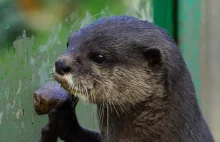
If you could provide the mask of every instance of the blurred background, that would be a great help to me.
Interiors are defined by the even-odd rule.
[[[35,113],[33,105],[33,92],[47,82],[53,80],[50,71],[56,58],[65,51],[67,39],[70,33],[88,24],[101,17],[106,17],[114,15],[128,15],[152,22],[166,29],[169,33],[176,41],[184,57],[192,75],[196,90],[199,104],[215,138],[216,142],[220,142],[220,74],[220,58],[218,55],[220,52],[220,29],[219,25],[220,21],[219,17],[220,13],[220,1],[218,0],[156,0],[113,0],[109,1],[99,0],[20,0],[0,0],[0,142],[37,142],[40,137],[40,130],[47,122],[47,115],[39,116]],[[98,129],[96,117],[95,106],[88,104],[79,104],[77,107],[77,113],[81,124],[89,128]]]

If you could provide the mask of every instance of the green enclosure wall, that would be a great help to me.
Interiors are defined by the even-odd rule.
[[[195,87],[198,101],[200,102],[200,89],[201,85],[200,68],[200,53],[201,33],[201,0],[179,0],[178,5],[178,39],[180,48],[191,73]]]
[[[198,100],[200,103],[200,96],[199,98],[200,90],[200,61],[199,63],[200,58],[199,49],[200,45],[199,44],[201,40],[201,33],[200,35],[201,27],[201,1],[199,0],[153,0],[154,14],[154,23],[163,28],[167,30],[168,32],[175,40],[182,53],[188,67],[192,76],[195,87]]]
[[[154,23],[163,28],[167,30],[170,35],[174,38],[176,38],[177,34],[176,36],[177,29],[176,20],[177,14],[176,3],[174,3],[174,0],[153,0],[153,5],[154,11],[153,10],[154,19]]]

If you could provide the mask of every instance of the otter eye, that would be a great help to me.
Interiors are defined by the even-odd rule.
[[[103,63],[103,61],[104,63],[106,59],[105,56],[104,56],[100,54],[97,54],[93,56],[92,59],[93,61],[99,64]]]

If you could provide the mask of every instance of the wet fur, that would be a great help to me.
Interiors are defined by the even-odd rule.
[[[166,31],[146,21],[142,21],[128,16],[115,16],[113,17],[101,19],[87,26],[72,34],[69,39],[69,45],[67,51],[57,59],[63,61],[73,68],[66,78],[55,73],[55,79],[63,85],[65,89],[82,99],[97,104],[100,127],[101,141],[119,142],[178,142],[212,142],[213,138],[203,117],[197,102],[194,88],[191,77],[182,56],[173,39],[169,37]],[[101,53],[107,57],[107,62],[101,65],[94,63],[90,58],[91,53]]]

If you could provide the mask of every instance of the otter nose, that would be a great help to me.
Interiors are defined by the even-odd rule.
[[[56,61],[55,64],[55,69],[58,74],[63,75],[70,72],[71,68],[71,67],[67,65],[63,62],[59,61]]]

